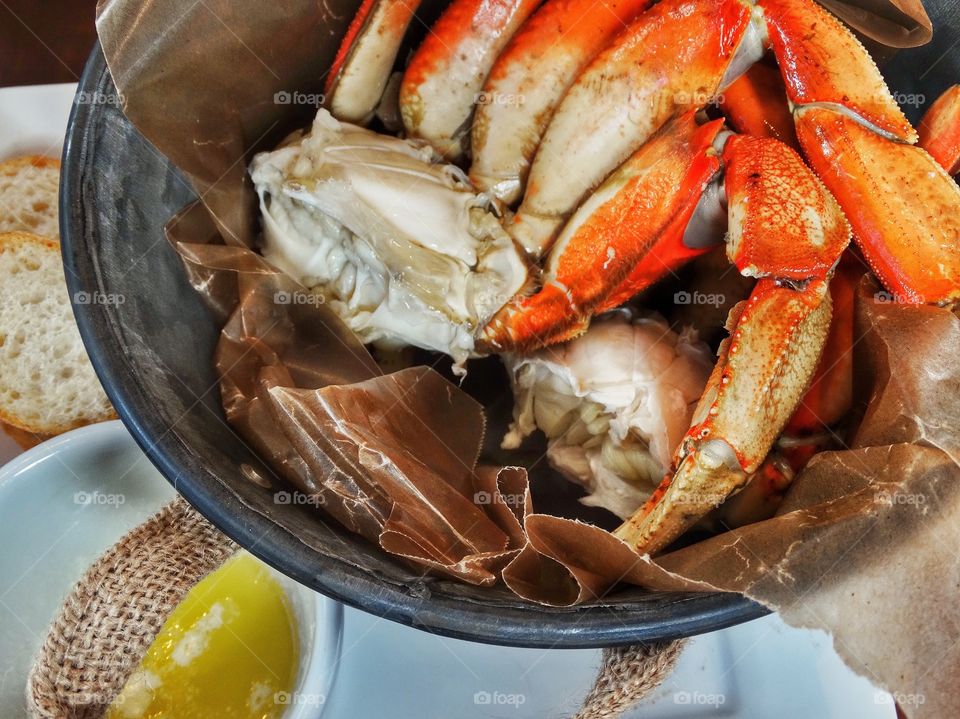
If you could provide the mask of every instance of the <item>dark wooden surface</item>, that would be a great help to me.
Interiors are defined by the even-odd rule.
[[[96,0],[0,0],[0,86],[55,83],[77,81],[96,38],[94,23]]]

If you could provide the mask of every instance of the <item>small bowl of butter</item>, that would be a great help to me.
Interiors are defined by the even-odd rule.
[[[342,606],[280,574],[245,551],[239,552],[193,587],[168,618],[157,637],[104,716],[111,719],[315,719],[322,714],[339,659]]]

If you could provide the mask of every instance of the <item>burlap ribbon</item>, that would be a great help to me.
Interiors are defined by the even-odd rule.
[[[51,626],[29,677],[27,687],[27,704],[30,715],[39,719],[94,719],[101,716],[139,663],[173,609],[196,583],[223,563],[238,548],[179,497],[125,536],[90,567],[68,596]],[[575,719],[612,719],[652,692],[671,673],[683,648],[683,641],[604,650],[600,673]]]
[[[173,609],[196,583],[235,552],[238,546],[212,526],[179,497],[146,522],[134,529],[100,557],[71,591],[52,624],[29,677],[27,687],[27,707],[32,717],[47,719],[94,719],[102,715],[139,663]]]

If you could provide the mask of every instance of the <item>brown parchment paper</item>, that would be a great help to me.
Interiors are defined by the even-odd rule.
[[[128,118],[193,181],[203,202],[183,211],[167,228],[193,283],[224,323],[215,359],[227,418],[280,476],[340,523],[414,566],[481,586],[501,581],[521,598],[558,607],[593,601],[625,582],[659,590],[740,591],[781,612],[789,623],[828,630],[841,654],[854,669],[899,695],[910,717],[958,716],[960,607],[957,603],[960,457],[960,326],[946,309],[902,307],[876,300],[876,286],[863,286],[858,305],[857,364],[862,420],[846,451],[820,454],[797,481],[776,518],[716,537],[658,558],[640,557],[600,527],[553,514],[537,513],[524,468],[477,465],[485,432],[484,408],[457,386],[423,366],[384,375],[362,344],[320,303],[277,303],[276,293],[306,292],[254,253],[256,215],[245,170],[252,153],[271,146],[289,131],[307,123],[315,107],[275,103],[275,92],[316,93],[355,2],[208,0],[185,9],[176,0],[107,0],[97,10],[101,41]],[[917,44],[929,35],[929,21],[917,0],[822,0],[865,35],[896,47]]]

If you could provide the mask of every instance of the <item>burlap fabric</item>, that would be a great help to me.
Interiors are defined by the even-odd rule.
[[[235,552],[237,547],[179,497],[123,538],[96,561],[70,593],[52,625],[27,682],[27,705],[31,716],[44,719],[94,719],[101,716],[140,661],[173,609],[193,586]],[[604,650],[601,670],[576,719],[612,719],[652,692],[671,673],[682,650],[683,641]]]
[[[51,627],[29,677],[27,687],[27,706],[31,716],[46,719],[91,719],[101,716],[146,652],[174,607],[199,580],[219,566],[238,548],[179,497],[146,522],[129,533],[95,562],[69,594]]]

